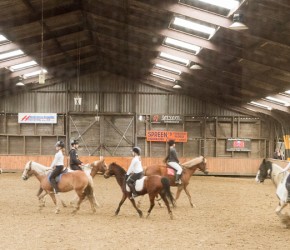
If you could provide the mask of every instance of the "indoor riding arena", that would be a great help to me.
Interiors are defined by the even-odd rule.
[[[288,163],[290,159],[290,35],[289,17],[290,2],[286,0],[118,0],[0,0],[0,231],[1,235],[0,248],[5,250],[96,249],[127,249],[131,250],[164,249],[283,249],[289,249],[290,212],[288,198],[290,182]],[[55,175],[60,175],[60,181],[55,185]],[[150,168],[159,170],[150,175]],[[136,190],[138,197],[131,198]],[[125,189],[125,178],[129,189]]]

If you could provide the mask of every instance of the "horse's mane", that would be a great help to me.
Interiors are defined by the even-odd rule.
[[[112,166],[116,166],[118,171],[122,174],[125,174],[126,172],[126,170],[121,166],[115,162],[111,163],[109,167]]]
[[[202,156],[198,156],[200,157],[193,158],[193,159],[186,162],[181,165],[185,167],[187,168],[190,168],[196,165],[201,163],[202,162],[203,162],[204,157]]]

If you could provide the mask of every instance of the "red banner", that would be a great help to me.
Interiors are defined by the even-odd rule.
[[[187,132],[168,131],[160,131],[152,130],[146,132],[146,140],[148,141],[152,141],[165,142],[169,140],[175,140],[175,142],[187,142]]]

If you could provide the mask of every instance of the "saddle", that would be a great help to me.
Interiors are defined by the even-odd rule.
[[[148,177],[144,176],[140,179],[136,180],[133,184],[135,187],[135,189],[137,192],[142,190],[144,186],[144,180]],[[130,192],[131,191],[128,185],[126,183],[126,191]]]
[[[68,173],[68,171],[69,173],[68,168],[65,168],[55,179],[57,183],[60,182],[62,175]],[[48,176],[48,180],[50,180],[50,178],[51,172]]]

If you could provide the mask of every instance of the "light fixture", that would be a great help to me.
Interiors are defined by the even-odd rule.
[[[262,104],[257,102],[251,101],[249,104],[257,107],[266,109],[271,110],[272,110],[272,107],[271,107],[267,105]]]
[[[17,56],[22,55],[25,53],[21,50],[13,50],[15,51],[11,51],[3,53],[0,54],[0,60],[3,60],[8,58]]]
[[[22,82],[18,82],[17,81],[16,86],[24,86],[26,85]]]
[[[44,26],[43,9],[43,0],[42,1],[41,9],[42,7],[41,12],[41,62],[40,67],[41,65],[41,70],[39,74],[39,84],[45,84],[45,74],[43,68],[43,52],[44,36]]]
[[[238,8],[239,4],[239,1],[235,0],[226,0],[228,1],[222,0],[199,0],[199,1],[207,3],[213,5],[224,8],[229,9],[234,9]]]
[[[19,70],[23,69],[37,65],[38,64],[34,61],[30,61],[23,63],[14,65],[9,67],[9,70],[13,72]]]
[[[201,48],[201,47],[182,41],[167,37],[166,38],[164,42],[167,45],[171,45],[171,46],[187,50],[194,53],[196,55],[200,52]]]
[[[181,89],[183,87],[179,84],[177,83],[176,82],[174,86],[173,84],[173,88],[176,89]]]
[[[282,100],[279,99],[274,97],[268,96],[265,98],[271,101],[276,102],[280,104],[282,104],[287,107],[289,107],[290,105],[290,103],[286,101]]]
[[[190,69],[197,70],[201,70],[202,68],[200,65],[196,64],[195,64],[191,66]]]
[[[229,27],[229,29],[236,30],[244,30],[248,29],[248,25],[247,27],[243,22],[244,22],[244,18],[243,14],[239,13],[237,13],[233,15],[233,22]]]
[[[164,53],[166,52],[161,52],[160,55],[160,57],[173,61],[187,65],[188,65],[190,61],[187,59],[181,58],[170,54]]]
[[[169,71],[176,74],[180,75],[182,73],[181,71],[174,68],[169,67],[164,65],[159,64],[155,64],[155,67],[166,71]]]
[[[157,73],[153,72],[152,71],[152,76],[160,78],[164,80],[171,81],[171,82],[175,82],[177,80],[175,78],[169,77],[162,74]]]

